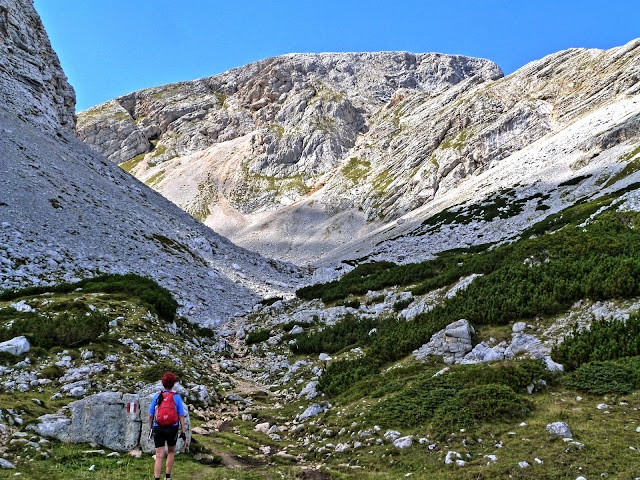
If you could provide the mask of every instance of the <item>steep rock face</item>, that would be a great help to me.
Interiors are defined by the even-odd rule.
[[[610,105],[627,103],[640,93],[640,40],[608,51],[571,49],[535,61],[503,79],[497,66],[487,61],[437,55],[386,54],[292,55],[266,60],[212,78],[152,89],[123,97],[79,115],[79,135],[98,149],[103,149],[124,167],[197,218],[242,245],[279,258],[316,263],[320,257],[339,261],[354,240],[363,239],[357,250],[366,256],[362,245],[376,243],[367,236],[372,232],[391,232],[383,238],[394,238],[398,220],[415,219],[399,229],[406,234],[419,220],[410,212],[419,212],[423,218],[478,196],[478,177],[504,164],[512,184],[480,189],[489,197],[502,188],[542,181],[548,187],[539,189],[544,195],[581,169],[592,170],[591,157],[611,175],[624,166],[617,156],[599,154],[636,137],[634,123],[625,107],[609,111],[622,117],[611,119],[603,113]],[[531,147],[556,145],[537,157],[538,171],[514,165]],[[148,153],[131,158],[129,141],[114,134],[125,128],[129,138],[146,137]],[[553,137],[570,130],[569,149],[556,144]],[[530,222],[545,215],[541,210],[528,218]],[[594,114],[594,123],[579,123],[587,116]],[[540,172],[555,172],[554,178],[541,178]],[[443,249],[457,242],[452,239],[442,242]],[[592,181],[591,193],[599,187]],[[587,132],[574,129],[581,124]]]
[[[23,92],[25,96],[0,104],[0,170],[3,176],[0,192],[0,290],[60,281],[67,281],[103,273],[121,273],[132,272],[151,277],[170,290],[181,304],[180,313],[193,321],[212,326],[223,322],[249,308],[265,294],[286,293],[296,282],[297,271],[288,265],[268,260],[235,246],[186,214],[174,205],[77,140],[66,128],[72,124],[71,110],[56,102],[64,98],[64,92],[72,92],[60,71],[40,85],[34,73],[27,76],[20,70],[23,60],[35,66],[55,66],[49,44],[30,1],[4,3],[5,32],[19,32],[2,38],[23,39],[23,44],[2,50],[2,93]],[[25,60],[26,51],[33,56]]]
[[[406,53],[380,53],[310,54],[295,54],[263,60],[213,77],[135,92],[86,111],[81,117],[77,128],[80,138],[93,145],[109,158],[120,163],[153,149],[155,140],[159,142],[153,153],[153,163],[178,155],[183,155],[263,129],[254,141],[253,158],[248,167],[261,174],[282,176],[323,171],[341,158],[344,150],[353,146],[355,136],[366,129],[366,118],[376,109],[388,101],[398,88],[410,88],[435,94],[473,75],[478,75],[485,79],[501,77],[502,73],[496,65],[485,60],[434,54],[417,55]]]
[[[265,238],[263,216],[281,211],[283,207],[306,197],[321,186],[326,175],[333,175],[357,143],[366,136],[372,118],[381,107],[388,103],[398,89],[413,89],[429,96],[437,96],[454,85],[471,81],[477,83],[501,77],[501,70],[490,61],[449,55],[385,52],[358,54],[297,54],[264,60],[214,77],[136,92],[91,109],[80,115],[77,131],[81,138],[152,186],[193,215],[227,235],[238,238],[239,230],[248,228],[274,246],[269,252],[282,256],[298,233],[307,229],[305,215],[297,215],[306,223],[294,226],[285,238],[268,226]],[[322,208],[309,213],[323,219],[328,216]],[[335,242],[335,235],[316,243]],[[331,205],[332,212],[344,210],[340,205]]]
[[[75,92],[68,83],[57,56],[52,49],[46,33],[39,17],[34,9],[32,0],[0,0],[0,101],[5,109],[46,129],[73,128],[75,123]]]

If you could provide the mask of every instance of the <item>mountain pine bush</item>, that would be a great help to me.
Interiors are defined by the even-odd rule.
[[[599,300],[640,296],[640,227],[640,213],[605,211],[584,225],[574,225],[578,221],[584,221],[583,215],[590,214],[598,203],[581,205],[567,209],[567,218],[573,222],[551,235],[525,239],[474,255],[446,254],[439,259],[412,266],[394,266],[374,264],[358,267],[338,281],[318,286],[313,295],[334,297],[337,291],[354,291],[358,277],[369,290],[374,285],[390,285],[393,278],[397,285],[407,285],[398,279],[404,278],[413,283],[421,274],[430,289],[450,285],[463,274],[482,273],[466,290],[430,311],[422,314],[411,321],[386,321],[381,323],[367,350],[367,369],[362,368],[361,361],[346,360],[334,362],[323,377],[323,384],[338,392],[387,363],[399,360],[430,340],[432,335],[454,321],[464,318],[476,325],[502,325],[525,319],[553,315],[566,311],[576,301],[587,298]],[[635,354],[636,342],[627,340],[623,347],[628,354]],[[617,348],[608,342],[595,352],[600,355]],[[340,384],[337,378],[329,379],[335,374],[347,382]],[[314,334],[309,334],[310,344]],[[355,372],[347,373],[351,367]]]
[[[636,314],[624,321],[616,321],[600,320],[593,322],[589,330],[576,330],[552,351],[552,356],[554,360],[564,365],[567,370],[574,370],[587,362],[614,360],[619,358],[636,356],[640,355],[640,315]]]
[[[0,301],[9,301],[28,296],[39,295],[45,293],[70,293],[79,288],[86,292],[120,293],[130,297],[136,297],[148,305],[161,318],[167,321],[173,321],[178,305],[168,290],[158,285],[154,280],[134,274],[119,275],[115,273],[86,279],[74,283],[64,283],[48,286],[32,287],[16,290],[7,290],[0,293]]]

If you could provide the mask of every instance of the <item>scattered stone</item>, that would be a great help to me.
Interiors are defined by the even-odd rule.
[[[265,423],[260,423],[255,426],[255,431],[257,431],[266,434],[268,433],[271,426],[268,422],[263,422]]]
[[[527,326],[525,322],[517,322],[513,325],[512,330],[512,332],[515,333],[521,333],[525,330]]]
[[[271,454],[271,447],[269,446],[260,446],[259,449],[263,455],[267,456]]]
[[[30,345],[26,337],[20,336],[7,341],[0,343],[0,352],[5,352],[17,356],[27,353],[30,349]]]
[[[554,422],[547,425],[546,429],[548,433],[556,436],[562,438],[572,438],[573,435],[567,423],[563,422]]]
[[[310,406],[299,416],[299,420],[302,422],[312,417],[316,416],[329,410],[331,405],[326,402],[322,402],[321,404],[314,404]]]
[[[230,394],[225,397],[225,400],[229,402],[233,402],[249,404],[251,403],[251,401],[240,396],[241,395],[234,394]]]
[[[402,436],[400,432],[392,430],[388,430],[383,434],[384,439],[391,441],[394,441]]]
[[[392,444],[397,448],[399,449],[403,449],[411,447],[413,443],[413,438],[410,436],[406,436],[395,439]]]
[[[303,397],[308,400],[311,400],[319,396],[319,392],[317,391],[317,387],[319,382],[314,380],[309,382],[300,392],[298,395],[299,398]]]
[[[304,328],[298,325],[296,325],[290,330],[289,334],[292,335],[298,335],[304,333]]]
[[[336,453],[343,453],[347,451],[350,447],[349,444],[345,443],[339,443],[335,448]]]
[[[7,469],[14,469],[16,468],[14,464],[3,458],[0,458],[0,468]]]
[[[445,457],[445,459],[444,463],[448,465],[454,463],[455,463],[455,459],[461,459],[462,457],[460,453],[453,451],[448,451]]]
[[[520,461],[519,463],[518,461],[518,466],[523,469],[526,468],[530,467],[530,464],[528,462],[524,461]]]

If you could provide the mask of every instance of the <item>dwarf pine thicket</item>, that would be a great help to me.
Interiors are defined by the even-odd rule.
[[[17,336],[25,336],[34,347],[46,350],[56,347],[73,347],[97,341],[108,332],[109,317],[99,310],[93,309],[86,302],[75,299],[56,303],[44,314],[33,312],[20,312],[11,307],[0,309],[0,342],[12,339]],[[121,295],[127,298],[136,298],[165,321],[173,321],[176,314],[177,304],[168,290],[160,286],[153,280],[133,274],[125,275],[105,275],[72,283],[63,283],[50,286],[33,287],[17,290],[0,292],[0,300],[6,301],[48,293],[64,294],[81,290],[86,293],[100,293]]]
[[[321,387],[328,395],[334,395],[378,374],[382,366],[401,359],[428,341],[432,335],[457,319],[465,318],[475,325],[500,325],[564,312],[580,299],[602,300],[631,298],[640,295],[640,252],[636,249],[640,242],[640,214],[618,211],[611,208],[619,193],[573,206],[534,226],[517,241],[480,252],[446,252],[435,260],[412,265],[395,265],[384,262],[361,265],[337,281],[300,289],[297,294],[303,298],[319,298],[330,301],[393,285],[405,286],[417,294],[448,285],[465,275],[482,273],[464,292],[410,321],[387,318],[358,328],[356,319],[346,319],[343,325],[339,324],[298,337],[297,351],[310,353],[359,346],[366,347],[366,356],[359,358],[331,362],[321,380]],[[635,344],[613,345],[617,340],[612,329],[621,329],[620,338],[624,339],[635,324],[634,320],[616,327],[608,326],[606,332],[595,329],[593,338],[583,337],[582,343],[590,345],[599,338],[610,335],[610,341],[599,349],[581,347],[592,354],[587,360],[610,360],[612,351],[622,352],[626,355],[637,355]],[[577,355],[569,347],[579,341],[577,336],[573,343],[568,343],[560,360]],[[603,207],[610,209],[591,219],[592,214]],[[375,336],[369,336],[367,326],[378,328]],[[352,335],[344,335],[345,329],[351,330]]]
[[[131,297],[136,297],[152,308],[152,310],[165,320],[172,321],[176,315],[177,303],[168,290],[160,286],[152,279],[134,274],[108,274],[82,280],[74,283],[63,283],[47,286],[32,287],[16,290],[8,290],[0,293],[0,301],[5,301],[33,295],[39,295],[45,293],[69,293],[81,288],[86,293],[97,292],[115,294],[121,293]]]

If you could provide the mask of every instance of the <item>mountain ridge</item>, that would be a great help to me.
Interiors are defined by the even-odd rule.
[[[3,187],[0,193],[0,289],[5,290],[78,279],[108,273],[135,273],[153,278],[176,295],[180,304],[179,314],[204,325],[215,326],[247,311],[265,295],[290,295],[302,272],[290,265],[267,259],[236,246],[187,215],[164,198],[91,150],[73,135],[73,90],[68,84],[30,0],[3,0],[0,11],[3,21],[0,33],[5,41],[0,47],[2,61],[14,69],[0,69],[0,95],[13,99],[0,105],[0,164],[3,174]]]
[[[146,115],[130,121],[117,120],[115,104],[104,104],[80,115],[78,135],[100,151],[122,145],[113,155],[128,152],[129,137],[117,134],[124,124],[159,135],[144,147],[152,150],[129,159],[122,165],[189,213],[240,244],[269,255],[299,263],[323,264],[345,260],[338,255],[355,239],[367,237],[374,230],[396,228],[394,222],[417,210],[438,214],[439,199],[457,191],[460,203],[474,194],[466,182],[543,138],[549,139],[583,117],[611,103],[637,95],[640,68],[639,39],[609,50],[571,49],[538,59],[504,78],[496,65],[477,60],[485,68],[461,81],[442,84],[432,92],[383,83],[388,92],[363,107],[368,91],[359,96],[347,64],[336,74],[345,76],[341,87],[331,83],[331,71],[324,74],[329,83],[321,89],[297,78],[298,56],[275,57],[231,70],[233,78],[248,77],[244,84],[234,83],[234,90],[216,92],[225,98],[209,106],[208,113],[200,111],[197,94],[189,103],[189,92],[200,89],[200,80],[146,90],[120,98],[120,102],[137,95],[136,107],[142,114],[156,111],[161,123]],[[219,114],[231,121],[209,145],[203,148],[193,140]],[[611,130],[608,146],[633,139],[634,135],[621,137]],[[532,178],[513,178],[514,183],[535,183],[535,171]],[[275,95],[274,85],[286,84],[286,92]],[[393,52],[389,58],[402,62],[406,54]],[[204,80],[219,86],[225,82],[216,76]],[[180,106],[194,110],[177,118]],[[450,57],[424,54],[426,61]],[[610,157],[613,170],[624,166]],[[308,91],[307,97],[288,93]],[[281,68],[271,75],[273,62]],[[410,80],[417,75],[410,69],[407,74]],[[100,130],[107,140],[97,141]],[[430,69],[438,73],[437,62]],[[366,59],[374,54],[359,54]]]

